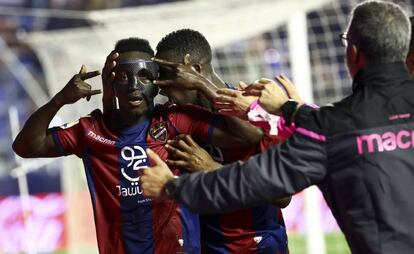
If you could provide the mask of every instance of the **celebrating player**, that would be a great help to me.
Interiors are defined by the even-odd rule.
[[[197,140],[214,143],[224,146],[230,144],[241,145],[245,144],[243,138],[232,135],[215,115],[191,105],[179,107],[173,105],[153,106],[153,99],[157,92],[157,88],[152,81],[158,77],[158,65],[151,60],[154,53],[146,40],[130,38],[118,42],[114,48],[118,55],[115,68],[106,68],[114,72],[114,76],[103,78],[113,85],[104,84],[104,102],[114,101],[115,109],[108,110],[107,106],[103,114],[99,109],[73,123],[56,128],[47,129],[51,120],[62,106],[76,102],[80,99],[98,94],[101,90],[92,90],[85,80],[99,74],[99,72],[86,72],[85,67],[68,82],[66,86],[47,103],[32,114],[12,145],[16,153],[23,157],[54,157],[74,154],[83,160],[93,204],[98,244],[100,253],[198,253],[200,249],[198,215],[190,212],[178,203],[170,200],[155,201],[143,196],[139,180],[143,169],[150,165],[145,149],[151,148],[163,159],[167,159],[168,153],[164,146],[167,140],[181,133],[191,134]],[[172,173],[179,176],[183,171],[173,166]],[[219,120],[218,124],[212,125],[213,119]]]

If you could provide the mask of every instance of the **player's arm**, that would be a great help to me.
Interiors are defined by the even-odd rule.
[[[324,177],[326,173],[326,158],[325,145],[319,141],[309,141],[308,138],[296,133],[281,146],[273,146],[264,152],[253,157],[244,163],[235,162],[213,172],[191,174],[178,178],[175,190],[170,193],[174,198],[188,206],[191,210],[206,213],[228,212],[248,207],[274,203],[275,199],[291,195],[311,185],[319,183]]]
[[[216,162],[206,150],[201,147],[192,139],[190,135],[180,134],[173,140],[169,141],[165,147],[170,154],[170,158],[166,160],[166,164],[171,167],[180,167],[185,169],[191,172],[214,171],[224,166],[220,163]],[[288,206],[291,200],[291,195],[283,198],[277,198],[274,202],[274,204],[281,208],[284,208]]]
[[[159,160],[155,165],[145,170],[141,179],[145,194],[151,196],[157,196],[165,192],[178,201],[183,203],[193,211],[204,213],[221,213],[233,211],[243,208],[273,203],[276,198],[291,195],[313,184],[318,184],[326,176],[326,164],[327,160],[324,138],[316,139],[297,132],[280,146],[273,146],[264,152],[253,157],[244,163],[240,162],[229,164],[213,172],[199,172],[174,178],[165,163]],[[156,156],[151,153],[151,159]]]
[[[249,121],[248,114],[251,109],[252,103],[259,100],[259,103],[274,103],[280,96],[284,97],[282,90],[283,89],[289,99],[296,100],[300,105],[305,103],[299,95],[291,81],[285,75],[279,75],[274,78],[282,87],[280,87],[272,80],[264,78],[258,80],[250,86],[247,86],[244,82],[240,82],[239,90],[223,89],[219,89],[217,92],[218,95],[215,100],[215,106],[221,114],[225,115],[238,117]]]
[[[94,77],[100,74],[99,71],[86,72],[86,67],[82,66],[80,73],[73,76],[63,89],[59,92],[47,103],[33,113],[26,122],[14,141],[12,146],[14,151],[20,156],[25,158],[36,157],[54,157],[59,156],[58,149],[48,128],[51,121],[61,107],[67,104],[71,104],[82,98],[87,98],[88,101],[91,96],[102,92],[99,90],[92,90],[90,85],[85,82],[84,80]]]

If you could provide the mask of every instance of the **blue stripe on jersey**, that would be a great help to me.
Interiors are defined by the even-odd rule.
[[[257,254],[268,253],[275,253],[288,254],[287,243],[287,237],[285,227],[281,225],[278,220],[278,213],[279,207],[272,205],[267,205],[269,206],[264,206],[252,208],[253,212],[253,221],[255,229],[257,233],[257,237],[261,237],[261,239],[257,246]]]
[[[181,221],[184,247],[185,253],[200,253],[200,228],[199,215],[188,210],[184,205],[180,204],[180,217]]]
[[[122,131],[115,145],[118,151],[119,173],[119,184],[117,187],[119,191],[121,206],[122,226],[122,239],[126,253],[143,254],[154,252],[154,238],[153,225],[152,200],[147,198],[142,195],[142,189],[139,184],[139,178],[142,173],[142,169],[148,166],[148,160],[145,150],[147,146],[146,142],[147,132],[150,121],[146,120]]]
[[[200,215],[201,233],[201,237],[203,244],[203,249],[206,249],[206,253],[217,254],[228,254],[227,248],[222,233],[220,223],[220,215]],[[215,244],[208,244],[213,243]]]
[[[84,153],[82,157],[84,167],[88,186],[92,202],[93,210],[95,217],[94,215],[95,224],[96,226],[96,219],[95,221],[96,211],[96,189],[94,179],[92,175],[93,168],[92,167],[89,157],[89,148],[87,147],[85,147]]]
[[[206,143],[211,144],[213,144],[214,143],[212,139],[212,136],[214,128],[216,128],[217,125],[222,118],[218,115],[214,116],[210,124],[208,131],[208,138]]]
[[[198,213],[194,213],[189,210],[184,205],[180,203],[179,206],[180,211],[179,216],[180,214],[180,220],[182,228],[182,234],[184,242],[184,246],[185,253],[194,253],[196,254],[201,252],[200,245],[201,247],[200,238],[200,217]],[[184,170],[180,170],[180,176],[188,173]]]
[[[65,151],[61,142],[56,131],[55,130],[57,129],[52,128],[51,131],[52,137],[54,141],[54,142],[56,145],[57,146],[59,155],[63,156],[65,155]]]

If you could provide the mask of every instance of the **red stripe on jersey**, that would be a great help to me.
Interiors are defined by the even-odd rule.
[[[254,229],[253,216],[252,209],[245,209],[232,213],[220,215],[220,222],[222,229],[223,235],[223,239],[226,243],[226,246],[229,253],[251,253],[249,249],[253,248],[257,245],[253,239],[255,235]]]

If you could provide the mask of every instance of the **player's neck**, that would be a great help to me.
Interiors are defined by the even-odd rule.
[[[123,129],[128,128],[137,124],[141,123],[150,118],[153,112],[153,108],[151,108],[142,114],[136,114],[129,112],[125,112],[118,110],[115,112],[104,117],[105,124],[110,131],[116,133],[120,133]]]
[[[122,128],[127,128],[132,126],[143,122],[149,118],[152,113],[153,109],[154,108],[151,108],[142,114],[136,114],[128,112],[120,112],[120,119],[122,124]]]

